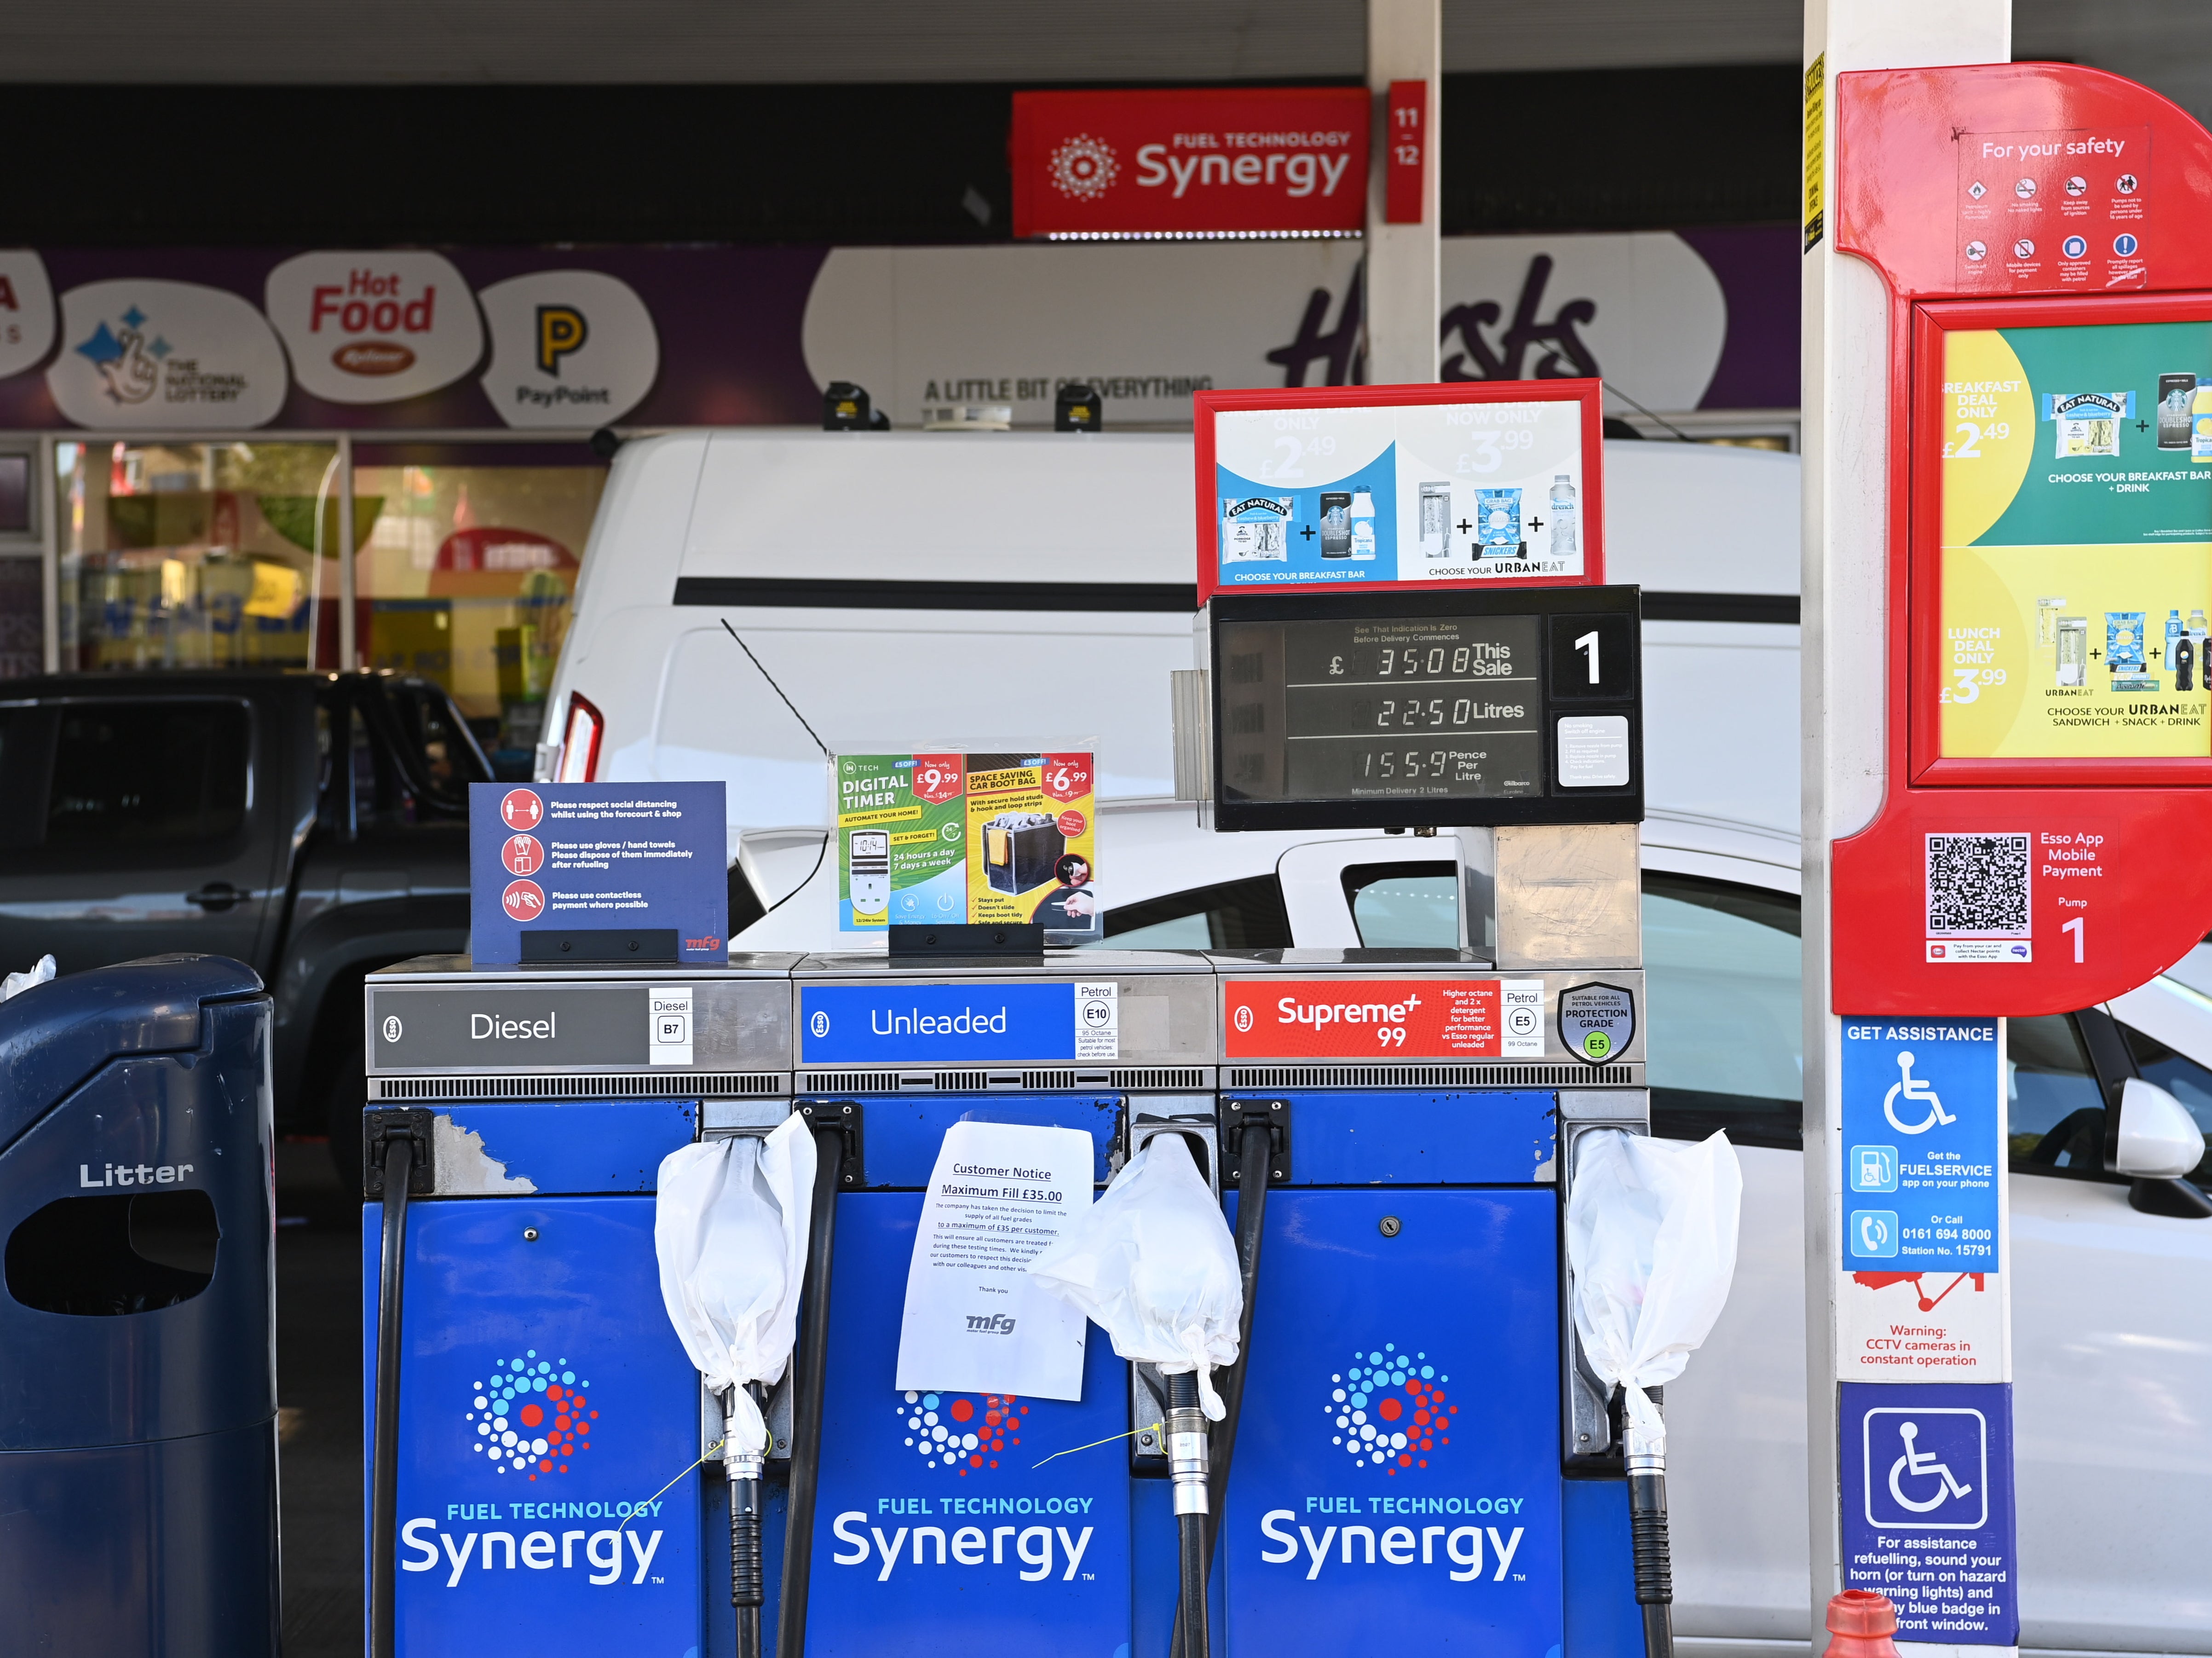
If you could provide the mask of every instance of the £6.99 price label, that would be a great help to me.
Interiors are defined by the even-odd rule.
[[[1269,979],[1230,980],[1224,989],[1228,1057],[1496,1058],[1520,1050],[1522,1040],[1507,1043],[1501,1022],[1501,992],[1541,995],[1541,982],[1361,978],[1318,980]]]

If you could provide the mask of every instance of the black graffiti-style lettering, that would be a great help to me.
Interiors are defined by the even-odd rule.
[[[1499,322],[1501,308],[1492,300],[1452,307],[1443,314],[1440,338],[1447,344],[1456,332],[1465,350],[1448,356],[1440,365],[1440,378],[1444,381],[1595,377],[1601,372],[1595,357],[1576,331],[1595,320],[1595,302],[1583,297],[1560,303],[1549,322],[1536,321],[1553,261],[1547,254],[1532,258],[1516,302],[1512,320],[1494,347],[1484,332]],[[1523,374],[1527,354],[1532,346],[1541,350],[1532,375]]]
[[[1266,353],[1266,360],[1284,368],[1285,387],[1304,387],[1308,368],[1317,362],[1326,364],[1326,386],[1364,383],[1364,352],[1360,349],[1364,306],[1364,261],[1355,270],[1339,311],[1335,330],[1323,334],[1330,296],[1328,289],[1312,290],[1293,341]]]

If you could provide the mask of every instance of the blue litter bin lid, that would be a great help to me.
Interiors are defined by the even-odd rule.
[[[264,991],[258,975],[244,963],[225,956],[180,954],[155,956],[58,978],[0,1003],[0,1146],[4,1146],[100,1067],[117,1057],[188,1051],[200,1046],[202,1005],[254,997]]]

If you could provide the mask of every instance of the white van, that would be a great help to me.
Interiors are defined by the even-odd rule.
[[[540,776],[728,782],[736,901],[763,911],[738,940],[747,948],[838,948],[827,775],[810,726],[830,748],[1000,747],[1094,735],[1103,784],[1100,861],[1111,946],[1253,948],[1442,943],[1457,936],[1458,880],[1449,842],[1374,832],[1212,834],[1173,800],[1167,673],[1194,665],[1194,474],[1187,436],[742,432],[677,435],[631,444],[618,455],[585,559]],[[1655,1131],[1685,1137],[1728,1129],[1746,1175],[1741,1246],[1732,1299],[1706,1347],[1668,1393],[1679,1640],[1693,1658],[1777,1658],[1808,1652],[1798,885],[1797,464],[1792,456],[1679,444],[1606,445],[1608,578],[1644,586],[1648,813],[1642,855]],[[2107,1008],[2011,1023],[2015,1400],[2023,1645],[2033,1650],[2212,1654],[2212,1601],[2201,1543],[2212,1525],[2212,1224],[2138,1208],[2093,1153],[2116,1064],[2161,1082],[2212,1126],[2212,965],[2185,965]]]

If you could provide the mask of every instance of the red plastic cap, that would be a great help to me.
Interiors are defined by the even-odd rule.
[[[1836,1635],[1862,1637],[1893,1637],[1898,1626],[1894,1605],[1879,1592],[1854,1589],[1835,1594],[1829,1602],[1826,1620],[1826,1630]]]

